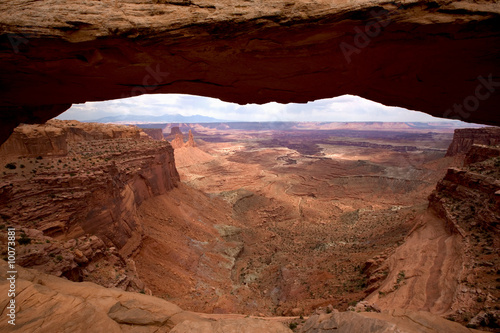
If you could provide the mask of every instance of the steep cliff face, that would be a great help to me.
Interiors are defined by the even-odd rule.
[[[461,153],[466,154],[474,144],[490,146],[500,145],[500,127],[486,127],[488,128],[474,129],[456,129],[455,131],[453,140],[447,151],[446,156],[454,156]]]
[[[494,146],[472,145],[472,142],[483,141],[497,143],[491,133],[497,133],[494,129],[478,129],[476,130],[457,130],[449,152],[458,153],[468,150],[463,168],[450,168],[429,197],[429,208],[425,215],[419,216],[415,227],[405,241],[385,262],[381,261],[367,269],[368,282],[380,287],[366,299],[371,302],[375,302],[383,309],[391,308],[416,309],[449,316],[472,327],[498,328],[499,314],[495,307],[500,297],[495,278],[500,265],[500,148]]]
[[[144,200],[166,193],[177,186],[179,178],[175,165],[172,147],[165,141],[144,140],[138,139],[140,130],[109,126],[101,133],[98,127],[85,124],[80,125],[68,122],[65,127],[61,122],[61,131],[65,133],[67,149],[66,156],[53,157],[45,151],[46,155],[33,158],[23,156],[16,158],[10,155],[1,159],[3,172],[0,182],[0,215],[3,222],[12,224],[20,228],[35,229],[44,233],[39,237],[49,237],[61,242],[89,235],[94,235],[101,239],[106,248],[115,247],[121,258],[127,258],[139,249],[142,243],[142,225],[137,216],[137,208]],[[58,273],[67,274],[67,269]],[[38,133],[47,133],[39,130],[37,125]]]
[[[68,133],[59,127],[44,125],[29,125],[17,127],[7,141],[0,146],[0,157],[12,157],[23,156],[27,157],[50,156],[63,156],[67,155],[68,149],[67,150]]]
[[[450,224],[451,230],[455,230],[465,236],[466,231],[476,227],[498,236],[500,232],[500,149],[491,148],[487,150],[482,147],[473,146],[466,158],[469,163],[463,169],[450,168],[444,178],[437,184],[436,189],[429,197],[429,206],[432,208]],[[471,163],[478,155],[478,149],[482,154],[479,162]],[[488,152],[492,153],[490,159],[484,154]]]
[[[500,156],[500,147],[487,146],[474,144],[470,149],[466,156],[465,155],[464,166],[468,166],[472,164],[478,163]]]
[[[130,126],[101,124],[99,123],[84,123],[76,121],[64,121],[53,119],[42,125],[22,125],[16,128],[13,133],[5,143],[0,146],[0,158],[11,157],[66,156],[68,152],[68,143],[73,142],[99,140],[109,140],[121,138],[128,138],[138,140],[140,137],[141,130],[135,127]]]
[[[213,97],[236,103],[304,102],[347,94],[357,95],[388,105],[394,105],[426,112],[439,117],[457,118],[477,123],[500,124],[497,108],[500,100],[498,92],[500,41],[499,23],[500,9],[495,1],[387,1],[275,0],[160,1],[140,0],[111,2],[94,0],[79,3],[60,0],[27,2],[20,0],[13,0],[0,3],[0,47],[3,51],[0,63],[0,81],[8,88],[0,91],[2,142],[20,122],[44,121],[62,112],[74,103],[115,99],[150,93],[183,93]]]

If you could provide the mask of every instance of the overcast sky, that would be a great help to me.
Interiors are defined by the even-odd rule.
[[[357,96],[347,95],[329,99],[319,100],[305,104],[288,104],[270,103],[262,105],[250,104],[242,106],[237,104],[229,103],[213,98],[176,94],[152,94],[123,99],[101,102],[88,102],[84,104],[75,104],[57,119],[88,121],[110,116],[129,114],[140,114],[147,115],[180,114],[184,116],[199,115],[207,116],[223,120],[234,121],[329,121],[333,122],[364,121],[405,122],[426,122],[443,121],[444,119],[432,117],[424,113],[397,107],[389,107]]]

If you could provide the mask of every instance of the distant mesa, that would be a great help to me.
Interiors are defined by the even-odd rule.
[[[163,132],[161,128],[142,128],[142,131],[153,140],[164,140]]]
[[[215,122],[222,122],[225,120],[222,120],[206,116],[199,115],[185,116],[178,114],[172,115],[168,114],[158,116],[142,115],[128,115],[110,116],[97,119],[88,122],[109,123],[134,124],[145,123],[192,123]]]
[[[171,131],[168,137],[170,138],[171,137],[175,138],[177,134],[183,135],[182,134],[182,132],[178,126],[176,126],[171,128]]]
[[[445,131],[452,132],[457,128],[473,128],[484,127],[484,125],[473,124],[457,121],[423,122],[326,122],[314,122],[278,121],[250,122],[252,121],[232,121],[230,122],[210,122],[190,123],[186,122],[137,124],[139,128],[154,127],[159,127],[164,128],[164,134],[169,133],[174,126],[185,132],[191,128],[195,129],[201,127],[205,129],[222,130],[253,130],[258,131],[277,130],[281,130],[285,131],[290,130],[342,130],[365,131],[413,131],[417,132],[428,131]],[[170,137],[170,139],[175,138],[175,134]]]

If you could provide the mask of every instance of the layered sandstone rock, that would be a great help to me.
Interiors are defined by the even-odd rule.
[[[26,157],[51,156],[66,156],[68,152],[68,143],[73,142],[99,140],[109,140],[121,138],[139,139],[141,130],[135,127],[119,125],[92,123],[84,123],[76,121],[65,121],[53,119],[42,125],[22,125],[16,128],[13,133],[5,143],[0,146],[0,158],[22,156]]]
[[[464,158],[466,162],[464,168],[450,168],[429,197],[429,208],[426,215],[419,216],[416,225],[403,244],[385,261],[371,260],[366,266],[368,283],[379,288],[365,299],[384,309],[404,309],[429,311],[436,314],[445,315],[472,327],[485,326],[493,329],[498,316],[495,309],[495,304],[500,297],[500,293],[495,287],[494,275],[500,266],[498,254],[500,250],[500,156],[498,147],[472,145]],[[464,147],[477,138],[484,139],[485,129],[476,129],[476,133],[457,131],[449,151],[462,152]],[[490,318],[478,325],[479,320],[471,320],[472,315],[480,315],[485,318]]]
[[[44,121],[64,111],[73,103],[114,99],[149,93],[183,93],[214,97],[235,103],[304,102],[346,94],[358,95],[388,105],[395,105],[426,112],[440,117],[457,118],[477,123],[500,124],[497,108],[499,104],[498,84],[500,34],[498,29],[500,9],[495,1],[420,1],[402,2],[372,1],[334,2],[327,0],[266,1],[157,1],[141,0],[108,2],[95,0],[69,4],[63,0],[27,2],[16,0],[0,4],[0,48],[4,50],[0,63],[0,79],[8,88],[0,92],[2,141],[6,139],[12,129],[22,122]]]
[[[466,156],[464,161],[464,165],[467,166],[475,163],[479,163],[492,158],[500,156],[500,147],[487,146],[474,144],[469,150]]]
[[[64,277],[72,281],[90,281],[105,287],[118,288],[123,290],[150,293],[143,281],[138,276],[134,260],[130,258],[125,258],[113,247],[107,247],[99,237],[87,235],[67,240],[58,240],[44,234],[39,230],[22,227],[18,225],[13,225],[21,236],[20,246],[17,247],[17,264],[26,267],[34,268],[38,271],[57,276]],[[3,245],[7,244],[5,235],[0,235],[0,243]]]
[[[35,157],[42,156],[63,156],[67,155],[68,147],[67,149],[68,133],[58,127],[43,125],[22,125],[17,127],[7,141],[0,146],[0,157],[15,156]]]
[[[16,166],[14,170],[6,168],[0,184],[0,209],[2,216],[10,222],[26,227],[30,226],[42,231],[45,235],[61,239],[84,236],[86,234],[97,235],[109,246],[116,246],[124,256],[128,256],[136,250],[139,245],[142,231],[136,215],[136,209],[145,199],[166,193],[177,185],[179,176],[175,167],[173,149],[166,141],[139,140],[139,129],[122,126],[104,125],[102,132],[100,126],[82,124],[73,126],[71,123],[61,129],[66,135],[68,149],[67,156],[58,158],[49,156],[33,158],[19,158],[7,157],[1,162]]]
[[[500,127],[485,127],[487,128],[475,129],[456,129],[455,131],[453,140],[447,151],[446,156],[453,156],[459,154],[466,154],[471,148],[474,144],[478,145],[482,145],[491,146],[500,145]]]

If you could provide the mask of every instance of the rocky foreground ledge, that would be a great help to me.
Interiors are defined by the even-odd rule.
[[[16,315],[15,326],[8,323],[8,300],[4,299],[0,302],[1,309],[0,332],[103,332],[110,333],[121,332],[222,333],[282,333],[293,332],[278,318],[237,317],[233,315],[219,315],[219,319],[205,318],[198,314],[186,311],[171,303],[156,297],[114,289],[109,289],[89,282],[77,283],[29,269],[17,267],[16,290]],[[479,332],[425,312],[387,311],[382,313],[366,312],[336,312],[312,315],[304,324],[300,332],[305,333],[350,333],[354,332],[387,333],[391,332],[408,333],[454,332],[459,333]],[[0,261],[0,295],[7,295],[10,285],[7,279],[9,275],[6,261]]]

